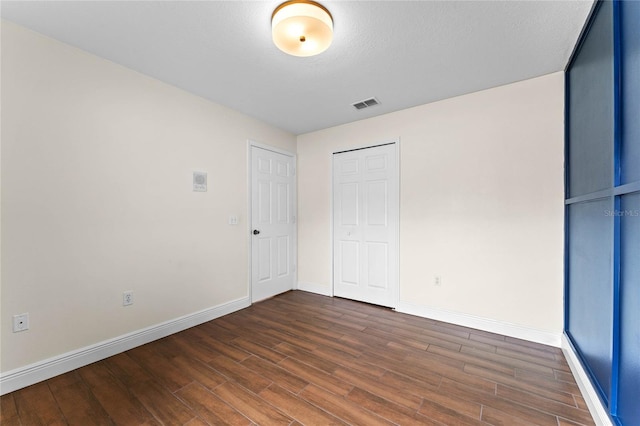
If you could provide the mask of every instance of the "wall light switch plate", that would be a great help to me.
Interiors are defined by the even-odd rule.
[[[14,333],[28,330],[29,328],[29,314],[27,313],[22,313],[24,314],[14,315],[13,318],[13,331]]]
[[[193,174],[193,191],[196,192],[207,192],[207,173],[205,172],[200,172],[194,171]]]

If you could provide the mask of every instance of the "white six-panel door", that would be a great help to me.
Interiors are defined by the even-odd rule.
[[[334,295],[384,306],[395,307],[398,296],[398,208],[399,183],[397,165],[397,144],[390,144],[380,146],[333,154],[333,214]]]
[[[293,289],[295,273],[294,264],[295,254],[294,193],[294,157],[257,147],[251,145],[251,192],[252,196],[251,211],[252,234],[251,239],[251,285],[252,303]]]

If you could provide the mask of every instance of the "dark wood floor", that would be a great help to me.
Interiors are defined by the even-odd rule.
[[[347,424],[368,425],[554,425],[593,425],[593,421],[560,349],[394,312],[387,309],[351,301],[292,291],[235,313],[1,397],[1,425],[75,424],[80,425],[204,425],[208,424],[309,425]]]

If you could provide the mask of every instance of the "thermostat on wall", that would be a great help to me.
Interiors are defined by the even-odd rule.
[[[198,172],[194,171],[193,174],[193,191],[196,192],[206,192],[207,190],[207,173],[205,172]]]

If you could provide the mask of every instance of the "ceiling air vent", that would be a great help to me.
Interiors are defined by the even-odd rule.
[[[371,98],[358,102],[354,103],[353,106],[358,110],[364,109],[370,107],[377,105],[380,103],[376,98]]]

